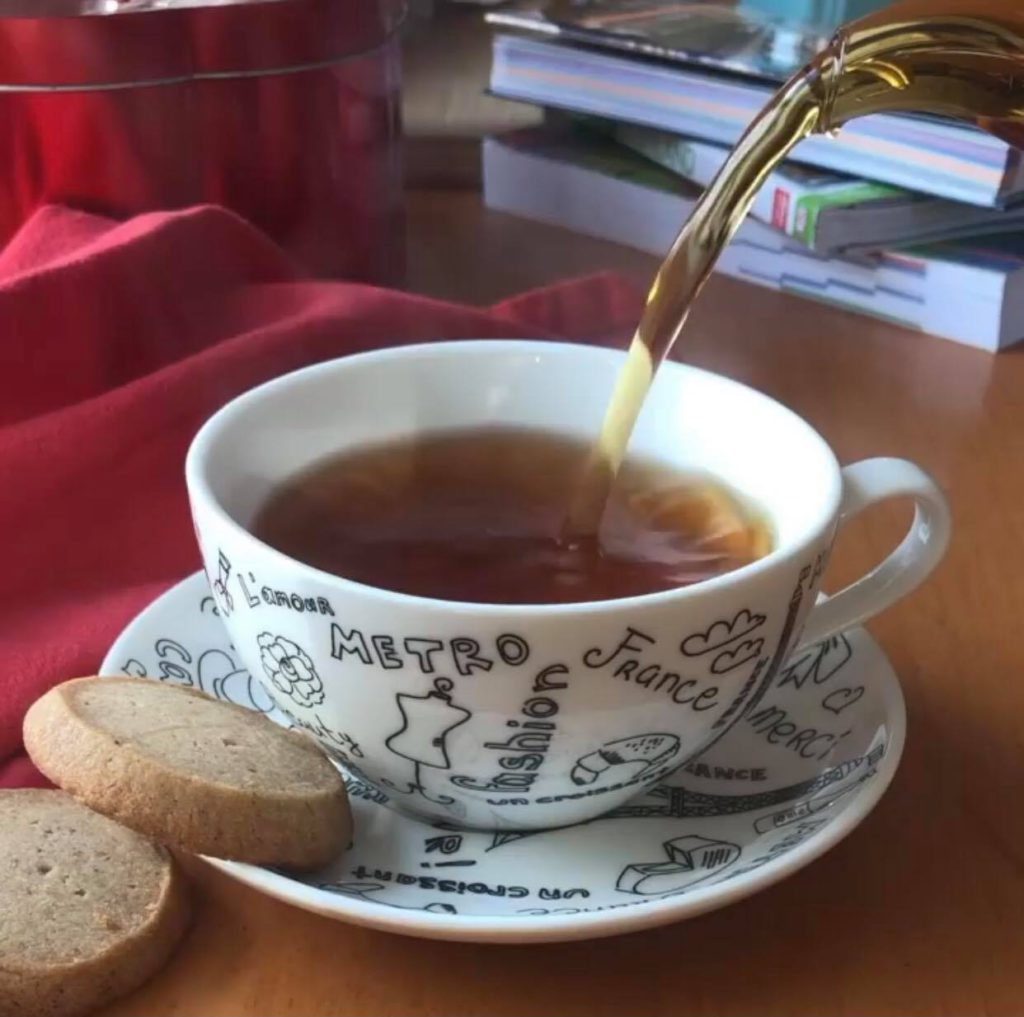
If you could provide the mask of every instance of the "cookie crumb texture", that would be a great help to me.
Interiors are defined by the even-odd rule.
[[[18,790],[0,792],[0,977],[0,1016],[70,1017],[88,1012],[137,988],[162,967],[187,927],[188,906],[181,878],[169,853],[138,834],[90,810],[58,791]]]
[[[342,777],[320,748],[308,736],[282,728],[266,717],[179,686],[135,678],[83,678],[64,683],[47,693],[31,707],[24,724],[25,745],[34,763],[51,780],[90,807],[162,843],[194,853],[254,863],[302,869],[321,868],[345,849],[352,838],[352,820]]]

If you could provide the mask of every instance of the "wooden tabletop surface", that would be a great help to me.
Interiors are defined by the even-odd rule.
[[[909,735],[902,765],[889,792],[862,826],[822,859],[781,884],[736,905],[694,920],[624,937],[562,945],[500,947],[423,941],[338,923],[279,904],[194,862],[199,912],[195,926],[171,964],[140,992],[104,1012],[111,1015],[430,1015],[487,1017],[681,1015],[1020,1015],[1024,1010],[1024,411],[1024,350],[993,356],[727,279],[715,278],[698,305],[679,357],[747,382],[784,401],[821,431],[843,462],[886,453],[913,458],[947,489],[955,512],[955,540],[944,566],[924,588],[870,625],[901,677],[908,705]],[[473,193],[439,191],[411,197],[411,287],[437,295],[481,304],[564,275],[611,267],[647,275],[654,262],[633,252],[483,211]],[[837,587],[886,553],[907,521],[905,506],[879,507],[845,531],[825,586]]]

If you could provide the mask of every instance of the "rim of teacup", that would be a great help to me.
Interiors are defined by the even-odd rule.
[[[830,446],[806,420],[774,398],[746,384],[705,369],[667,360],[658,374],[680,372],[707,377],[760,399],[803,429],[811,441],[817,444],[831,468],[831,481],[824,510],[815,525],[807,528],[803,536],[775,549],[755,562],[688,586],[628,597],[594,601],[506,604],[451,600],[405,593],[363,583],[318,568],[285,554],[260,539],[226,510],[212,490],[206,474],[206,463],[221,431],[255,403],[283,389],[303,384],[326,373],[413,356],[449,357],[486,350],[497,356],[511,352],[548,354],[557,349],[621,365],[626,355],[624,351],[580,343],[521,339],[459,339],[395,346],[331,359],[288,372],[235,396],[207,419],[194,436],[186,454],[185,471],[187,489],[194,513],[196,503],[201,500],[224,528],[260,549],[262,554],[283,567],[347,591],[413,607],[465,611],[497,618],[530,613],[548,616],[617,613],[625,609],[685,602],[743,585],[746,581],[802,557],[808,547],[815,545],[836,520],[842,497],[842,469]]]

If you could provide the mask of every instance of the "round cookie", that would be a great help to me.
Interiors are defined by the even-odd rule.
[[[24,743],[33,762],[51,780],[90,807],[162,843],[195,853],[253,863],[305,869],[322,867],[348,846],[353,828],[344,782],[336,768],[308,736],[280,727],[262,715],[179,686],[135,678],[82,678],[60,684],[32,705],[24,721]]]
[[[69,1017],[85,1013],[137,988],[163,965],[184,932],[188,918],[187,897],[170,853],[138,834],[82,806],[63,792],[36,790],[0,790],[0,934],[0,1015],[31,1014],[35,1017]]]

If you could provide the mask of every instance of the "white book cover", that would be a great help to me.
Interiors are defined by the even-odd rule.
[[[1024,206],[1006,209],[984,208],[787,162],[768,176],[750,212],[755,218],[777,228],[822,254],[852,253],[1020,230],[1024,227]],[[727,147],[642,126],[590,121],[596,130],[609,130],[618,142],[703,188],[713,181],[730,153]]]
[[[867,261],[821,257],[776,229],[748,218],[717,264],[716,271],[774,289],[792,292],[994,352],[1024,337],[1024,238],[999,238],[976,245],[963,241],[905,252],[886,251]],[[675,177],[610,143],[536,130],[526,130],[484,141],[484,198],[487,206],[664,256],[694,204],[694,190],[684,191]]]
[[[619,121],[638,124],[732,146],[774,93],[770,85],[724,77],[537,38],[499,35],[494,38],[490,90],[502,97]],[[837,135],[814,135],[801,142],[791,155],[793,161],[971,204],[993,207],[1024,191],[1024,161],[1011,157],[1008,144],[964,123],[928,118],[880,114],[850,121]]]

